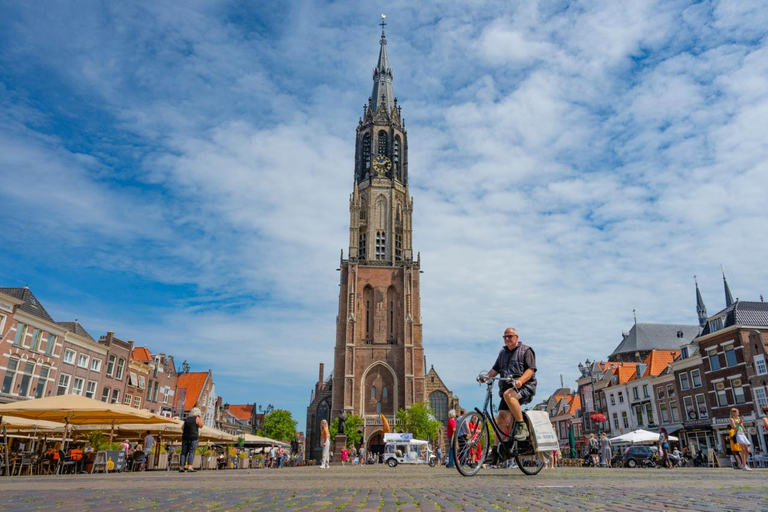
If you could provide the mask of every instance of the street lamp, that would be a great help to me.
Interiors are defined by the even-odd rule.
[[[264,410],[260,404],[258,407],[259,412],[263,414],[262,415],[261,423],[264,424],[264,436],[266,437],[270,437],[268,436],[267,427],[265,421],[266,417],[273,412],[274,408],[272,404],[269,404]]]
[[[180,373],[177,369],[177,375],[175,387],[174,392],[174,402],[175,400],[174,415],[181,416],[178,413],[178,409],[179,405],[177,392],[179,388],[178,387],[178,378],[181,376],[186,374],[190,372],[190,366],[186,360],[184,360],[181,366],[182,369]],[[184,409],[184,405],[182,403],[182,413]]]

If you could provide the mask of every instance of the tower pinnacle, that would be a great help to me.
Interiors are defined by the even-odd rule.
[[[723,277],[725,298],[726,308],[732,305],[734,301],[725,275],[723,265],[721,265],[721,269]]]
[[[380,43],[380,52],[378,62],[373,74],[373,79],[374,83],[371,98],[373,111],[377,111],[382,103],[386,106],[387,111],[390,112],[394,106],[394,96],[392,86],[393,75],[388,63],[386,48],[387,42],[384,29],[386,25],[385,19],[386,15],[382,14],[382,21],[381,23],[382,31]]]

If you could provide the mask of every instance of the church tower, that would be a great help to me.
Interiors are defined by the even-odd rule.
[[[365,418],[365,443],[379,444],[382,413],[392,424],[397,410],[426,399],[424,358],[420,312],[419,261],[412,256],[412,221],[413,203],[408,186],[408,148],[405,124],[392,87],[393,75],[387,56],[387,43],[383,20],[379,58],[373,73],[373,90],[356,129],[353,191],[350,198],[350,231],[348,259],[342,258],[340,266],[340,288],[332,390],[331,420],[343,411]]]

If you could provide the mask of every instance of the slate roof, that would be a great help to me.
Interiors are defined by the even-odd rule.
[[[19,309],[32,315],[52,323],[55,323],[52,318],[27,286],[22,288],[0,288],[0,292],[24,301],[23,305],[19,305]]]
[[[87,331],[77,322],[55,322],[59,325],[63,327],[70,332],[90,340],[95,341]]]
[[[699,335],[700,327],[696,325],[672,324],[636,323],[611,355],[626,354],[633,354],[637,352],[646,352],[655,349],[678,349],[683,345],[689,344]],[[678,333],[682,333],[682,337],[678,337]]]
[[[735,325],[760,327],[764,326],[768,327],[768,303],[762,302],[740,301],[736,300],[733,304],[707,319],[707,323],[702,331],[701,335],[711,334],[710,320],[726,315],[723,328],[729,327]]]

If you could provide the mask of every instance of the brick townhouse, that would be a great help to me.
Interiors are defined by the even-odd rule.
[[[215,385],[213,381],[211,369],[206,372],[190,372],[179,375],[177,382],[178,392],[175,397],[176,403],[175,409],[181,419],[185,419],[192,409],[192,408],[197,407],[201,409],[202,416],[204,424],[215,429],[216,407],[216,402]]]
[[[58,377],[57,394],[79,394],[97,400],[103,398],[100,394],[108,352],[107,347],[96,342],[79,322],[57,322],[68,331],[63,338],[63,352]]]
[[[51,395],[56,393],[55,384],[63,348],[63,339],[67,332],[65,328],[57,325],[27,286],[23,288],[0,288],[0,374],[3,378],[0,382],[0,403],[8,403],[22,399],[39,398]]]
[[[102,384],[101,400],[110,403],[123,403],[126,386],[128,367],[133,346],[133,341],[124,341],[114,336],[114,331],[108,331],[105,335],[99,338],[98,343],[106,347],[107,351],[106,360]]]
[[[142,407],[154,413],[172,417],[173,398],[176,388],[176,378],[177,374],[173,357],[162,353],[153,355],[147,347],[134,347],[131,356],[132,362],[135,361],[146,367],[145,377],[146,381],[144,398]]]

